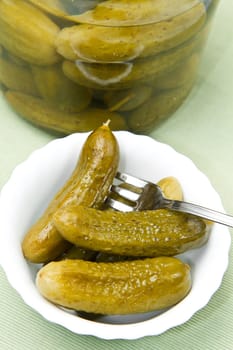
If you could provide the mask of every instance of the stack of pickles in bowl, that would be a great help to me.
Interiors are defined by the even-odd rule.
[[[0,0],[0,82],[6,98],[12,108],[20,115],[29,121],[41,127],[67,134],[92,130],[106,120],[111,118],[111,127],[115,130],[128,130],[138,133],[151,132],[158,123],[174,113],[183,102],[193,87],[197,73],[201,54],[207,39],[212,18],[219,0],[119,0],[10,0]]]

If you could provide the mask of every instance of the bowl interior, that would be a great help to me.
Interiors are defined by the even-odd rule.
[[[25,302],[48,320],[61,325],[78,334],[88,334],[107,339],[114,339],[118,338],[133,339],[148,335],[158,335],[170,328],[185,322],[198,310],[206,305],[213,294],[219,287],[228,264],[228,255],[230,244],[230,235],[227,228],[217,224],[213,225],[209,241],[204,247],[190,251],[179,256],[184,261],[188,262],[191,266],[193,286],[191,291],[185,299],[170,309],[138,315],[118,316],[101,316],[93,317],[89,314],[72,312],[56,306],[45,300],[38,292],[35,286],[35,276],[40,267],[26,262],[21,252],[21,242],[28,228],[42,213],[53,196],[69,177],[76,163],[79,153],[88,134],[74,134],[61,139],[54,140],[35,152],[24,162],[17,167],[2,190],[0,198],[0,261],[10,283],[18,292]],[[224,211],[220,198],[205,175],[199,171],[191,160],[177,152],[169,146],[158,142],[146,136],[139,136],[124,131],[115,133],[119,143],[121,157],[119,169],[150,181],[156,182],[165,176],[175,176],[181,183],[186,201],[191,201],[220,211]]]

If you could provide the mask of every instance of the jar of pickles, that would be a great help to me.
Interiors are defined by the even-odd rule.
[[[193,87],[202,51],[207,39],[213,13],[219,1],[215,0],[64,0],[0,0],[0,84],[6,99],[11,107],[21,116],[40,127],[66,134],[91,130],[109,119],[113,130],[129,130],[136,133],[149,133],[163,120],[174,113],[184,101]]]

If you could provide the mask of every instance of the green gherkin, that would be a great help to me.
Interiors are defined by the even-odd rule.
[[[53,218],[53,223],[62,236],[68,241],[78,246],[98,251],[129,256],[147,257],[175,255],[200,246],[205,243],[208,237],[208,231],[205,223],[202,219],[188,214],[180,213],[164,209],[143,211],[127,212],[103,211],[91,208],[86,208],[82,206],[69,206],[56,212]]]
[[[22,248],[25,258],[34,263],[42,263],[50,261],[61,255],[67,248],[67,243],[57,230],[52,221],[53,214],[58,210],[74,203],[81,203],[86,206],[101,207],[108,193],[118,167],[119,157],[119,149],[118,142],[106,123],[92,132],[88,137],[83,146],[78,160],[74,170],[70,177],[54,197],[51,201],[41,217],[36,221],[28,231],[25,236],[22,243]]]
[[[108,263],[99,263],[80,260],[65,260],[56,262],[52,262],[43,267],[38,273],[36,281],[37,286],[41,294],[47,299],[56,304],[75,310],[101,314],[128,314],[145,312],[169,307],[175,304],[184,298],[191,288],[190,266],[177,259],[172,257],[160,257],[149,259]]]

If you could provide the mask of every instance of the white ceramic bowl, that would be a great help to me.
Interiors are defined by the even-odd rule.
[[[42,148],[33,152],[29,158],[15,169],[10,178],[2,190],[0,198],[0,261],[10,283],[18,292],[26,303],[50,321],[59,324],[76,333],[96,336],[106,339],[134,339],[149,335],[157,335],[190,319],[193,314],[207,304],[213,294],[219,287],[228,264],[228,258],[230,243],[230,235],[227,227],[214,224],[208,243],[202,248],[190,251],[180,256],[185,261],[191,265],[193,285],[191,291],[185,299],[175,306],[161,313],[152,313],[139,315],[104,317],[94,320],[86,319],[73,313],[60,308],[45,300],[38,292],[35,286],[35,276],[39,266],[28,263],[23,257],[21,249],[21,241],[26,231],[46,207],[50,200],[70,175],[75,165],[82,146],[87,137],[87,133],[76,134],[52,141]],[[192,161],[177,152],[167,145],[158,142],[146,136],[139,136],[126,132],[115,132],[120,146],[121,158],[119,170],[128,172],[139,177],[155,182],[166,176],[174,176],[181,182],[184,192],[185,200],[194,202],[220,211],[224,211],[220,198],[205,175],[199,171]]]

